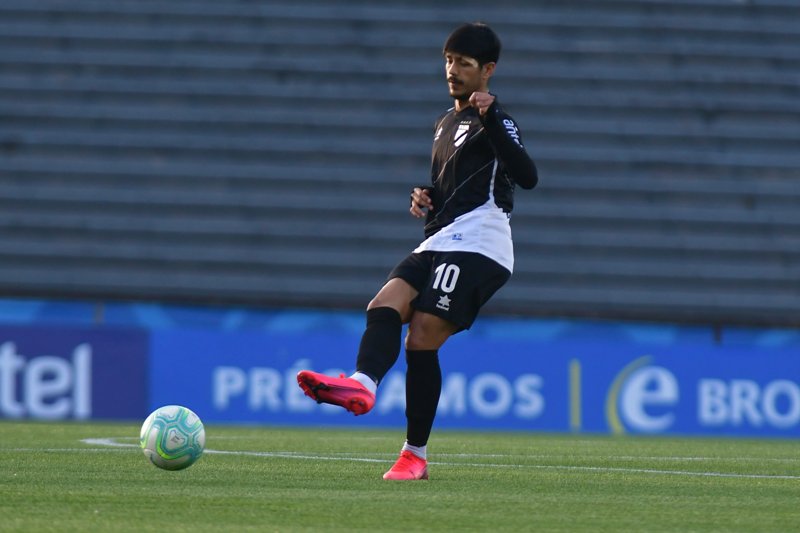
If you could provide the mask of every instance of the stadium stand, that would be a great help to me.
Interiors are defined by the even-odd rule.
[[[517,254],[516,274],[487,309],[491,313],[800,326],[800,3],[788,0],[632,0],[508,1],[481,8],[477,2],[291,2],[140,0],[4,0],[0,5],[0,295],[41,297],[151,300],[208,304],[363,308],[389,271],[421,238],[421,225],[407,214],[408,188],[428,180],[433,119],[449,106],[439,51],[445,35],[459,22],[484,19],[496,28],[506,46],[492,87],[522,127],[523,140],[537,161],[542,182],[535,192],[519,191],[513,222]]]

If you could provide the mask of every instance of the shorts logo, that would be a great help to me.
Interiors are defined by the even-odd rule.
[[[450,303],[451,301],[447,295],[444,295],[439,298],[438,304],[437,302],[436,307],[445,311],[449,311],[450,309]]]
[[[455,241],[459,241],[463,240],[463,236],[462,233],[454,233],[451,238],[451,240]]]

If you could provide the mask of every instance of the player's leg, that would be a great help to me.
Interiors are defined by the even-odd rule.
[[[366,327],[360,343],[356,361],[356,373],[354,377],[362,381],[361,374],[372,382],[364,384],[368,387],[377,386],[395,363],[399,357],[401,339],[402,325],[408,323],[412,314],[411,301],[416,298],[418,291],[402,278],[391,278],[369,303],[366,313]]]
[[[406,341],[406,360],[407,364],[406,383],[406,403],[407,435],[399,459],[391,469],[384,474],[384,479],[400,480],[427,479],[427,445],[437,410],[442,384],[442,377],[438,354],[438,350],[450,336],[460,329],[456,324],[426,312],[415,311],[412,316]]]
[[[432,275],[428,286],[422,289],[414,304],[415,310],[410,321],[406,343],[407,368],[406,385],[406,395],[407,439],[397,463],[384,475],[384,479],[427,479],[427,444],[435,417],[442,385],[442,379],[438,356],[438,350],[450,336],[471,326],[483,305],[510,278],[510,273],[495,262],[479,254],[461,252],[437,253],[432,262]]]
[[[388,281],[369,304],[366,313],[366,327],[362,336],[356,360],[356,372],[349,377],[335,377],[307,370],[300,371],[297,376],[298,383],[306,395],[318,402],[339,405],[356,415],[366,414],[374,405],[377,386],[398,358],[400,350],[402,324],[411,313],[410,302],[418,294],[408,283],[398,277]]]
[[[320,403],[329,403],[341,406],[357,415],[364,414],[370,410],[374,404],[377,386],[399,357],[402,325],[409,321],[412,314],[411,302],[419,293],[411,283],[424,283],[430,270],[424,258],[413,253],[393,270],[388,281],[368,305],[366,327],[361,340],[356,360],[356,372],[348,378],[341,376],[337,378],[307,370],[300,371],[297,377],[299,385],[309,397]]]
[[[442,378],[438,350],[448,338],[460,329],[457,325],[449,321],[425,312],[418,311],[413,314],[406,340],[406,359],[407,363],[406,392],[407,444],[414,447],[425,458],[425,447],[429,438],[438,405],[442,384]]]
[[[414,304],[415,310],[410,322],[406,339],[407,371],[406,387],[407,445],[414,448],[424,459],[426,447],[438,406],[442,380],[438,354],[438,350],[450,336],[471,326],[483,305],[510,278],[510,272],[486,257],[476,253],[460,252],[443,252],[436,254],[432,262],[432,274],[429,285],[423,289]]]

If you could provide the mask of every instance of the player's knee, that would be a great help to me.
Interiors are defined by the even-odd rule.
[[[376,295],[372,300],[371,299],[367,306],[367,310],[368,310],[380,307],[385,307],[387,306],[383,299],[382,299],[380,295]]]
[[[447,337],[443,336],[424,335],[419,333],[412,333],[410,330],[405,340],[405,346],[406,350],[438,350],[443,344]]]
[[[403,324],[408,323],[411,318],[412,312],[411,302],[416,296],[416,290],[411,287],[407,282],[398,278],[394,278],[385,284],[382,288],[368,304],[367,309],[368,310],[380,307],[390,307],[396,310],[400,314]]]
[[[406,350],[431,350],[439,348],[433,340],[421,332],[409,329],[408,333],[405,340],[405,346]]]
[[[438,350],[455,330],[455,326],[443,320],[432,317],[428,321],[424,318],[420,319],[420,314],[415,314],[410,323],[405,341],[405,348],[408,350]]]
[[[385,298],[380,295],[378,295],[370,301],[366,309],[369,310],[381,307],[389,307],[394,309],[399,313],[403,324],[408,323],[411,315],[411,309],[410,305],[403,302],[399,302],[395,300]]]

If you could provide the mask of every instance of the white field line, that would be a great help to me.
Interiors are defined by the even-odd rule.
[[[456,462],[430,461],[430,465],[457,467],[521,468],[526,469],[575,471],[585,471],[603,473],[637,473],[659,475],[671,475],[701,477],[736,478],[745,479],[767,479],[800,480],[800,475],[748,474],[717,472],[699,472],[679,470],[666,470],[642,468],[612,467],[601,467],[570,465],[546,465]],[[383,459],[359,457],[349,457],[341,455],[329,454],[325,455],[290,452],[231,451],[207,449],[203,452],[209,454],[280,458],[325,461],[338,461],[380,463],[391,463],[394,459]],[[135,448],[139,445],[118,442],[118,438],[89,438],[80,441],[88,445],[101,446],[106,448],[85,448],[12,450],[5,451],[99,451],[126,448]],[[450,457],[514,457],[495,454],[486,455],[474,454],[451,454]],[[714,461],[720,458],[707,458]],[[689,458],[695,460],[700,458]]]
[[[630,461],[642,460],[659,461],[690,461],[703,462],[717,461],[722,462],[726,461],[747,462],[770,462],[789,463],[800,462],[800,457],[752,457],[698,456],[637,456],[631,455],[597,455],[595,456],[583,456],[582,459],[596,459]],[[436,453],[436,457],[463,458],[545,459],[574,458],[572,454],[496,454],[474,453]],[[89,444],[96,444],[104,446],[131,447],[139,444],[125,444],[117,441],[138,441],[138,438],[125,436],[103,439],[83,439],[82,442]],[[359,457],[367,456],[378,457],[386,457],[393,460],[397,457],[397,453],[364,452],[328,452],[326,456]],[[214,441],[231,439],[238,440],[251,437],[215,437]],[[270,453],[291,454],[297,454],[300,452],[284,451]],[[218,453],[214,451],[210,453]]]

